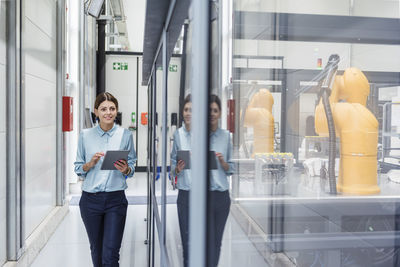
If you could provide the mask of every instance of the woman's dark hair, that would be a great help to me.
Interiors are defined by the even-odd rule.
[[[183,106],[189,102],[191,102],[191,94],[188,94],[184,99]]]
[[[107,92],[103,92],[105,93],[100,93],[96,98],[94,106],[95,109],[98,109],[101,103],[105,101],[110,101],[114,103],[116,107],[117,111],[118,109],[118,102],[116,98],[111,94]]]
[[[191,94],[188,94],[184,99],[182,107],[182,113],[180,114],[184,114],[183,113],[184,108],[187,103],[191,103],[192,102],[191,99]]]
[[[209,100],[209,104],[211,105],[212,103],[216,103],[220,111],[221,111],[221,102],[218,96],[214,94],[211,94]]]

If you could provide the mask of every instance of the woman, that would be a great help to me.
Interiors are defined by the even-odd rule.
[[[213,95],[210,98],[210,150],[214,151],[218,162],[216,170],[210,170],[209,183],[209,203],[207,216],[208,222],[208,266],[217,266],[219,258],[223,232],[229,213],[230,206],[229,187],[227,176],[233,174],[233,164],[231,160],[232,149],[229,132],[218,127],[219,120],[221,115],[221,102],[217,96]],[[191,150],[190,138],[191,118],[191,102],[190,97],[185,98],[183,111],[184,125],[174,133],[174,143],[171,155],[171,168],[173,176],[178,175],[178,182],[177,186],[179,190],[177,202],[179,223],[183,248],[184,266],[188,266],[188,233],[189,211],[189,193],[191,186],[191,181],[190,170],[184,169],[185,163],[181,160],[177,162],[177,151],[182,150]]]
[[[219,128],[219,120],[221,116],[221,102],[217,95],[211,95],[209,101],[210,105],[209,116],[210,122],[209,126],[210,130],[209,145],[211,151],[214,151],[217,159],[217,169],[209,171],[209,186],[207,215],[208,223],[208,259],[207,257],[208,265],[206,266],[217,266],[219,259],[224,228],[229,214],[231,201],[230,202],[228,176],[234,173],[234,164],[231,160],[232,152],[232,145],[229,131]]]
[[[79,176],[83,177],[82,194],[79,205],[82,218],[89,238],[93,267],[108,266],[119,266],[119,255],[125,224],[128,203],[124,191],[127,187],[126,178],[134,176],[134,164],[136,161],[136,154],[134,148],[132,134],[131,132],[118,126],[114,122],[117,115],[118,107],[118,102],[116,98],[109,93],[101,93],[96,97],[94,108],[95,114],[99,121],[99,125],[92,128],[83,130],[79,137],[77,156],[75,164],[75,171]],[[100,170],[106,150],[129,150],[128,161],[120,160],[114,163],[116,170]]]
[[[171,153],[171,163],[172,177],[178,177],[177,182],[178,194],[177,205],[179,224],[183,249],[183,254],[184,266],[188,267],[188,234],[189,212],[189,192],[191,184],[190,169],[184,169],[186,163],[182,160],[177,161],[177,151],[181,150],[185,150],[189,151],[191,148],[191,106],[192,106],[190,93],[184,100],[182,113],[183,117],[184,125],[175,132],[173,136],[174,144]]]

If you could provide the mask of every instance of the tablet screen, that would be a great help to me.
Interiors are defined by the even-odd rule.
[[[113,150],[115,151],[110,150],[108,151],[107,151],[104,157],[103,164],[102,162],[101,170],[117,170],[114,165],[115,162],[119,160],[123,159],[127,161],[129,152],[129,150]]]

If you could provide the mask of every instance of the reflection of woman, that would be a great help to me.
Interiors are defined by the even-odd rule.
[[[107,266],[119,266],[119,253],[124,229],[128,203],[124,191],[127,187],[126,178],[133,176],[136,157],[134,149],[132,134],[131,132],[114,124],[118,109],[118,101],[109,93],[102,93],[96,97],[95,106],[95,113],[100,122],[98,126],[82,131],[79,137],[77,156],[75,164],[75,171],[79,176],[83,177],[82,194],[79,204],[82,218],[89,238],[92,260],[94,267]],[[104,155],[107,150],[129,150],[128,161],[122,160],[117,161],[114,165],[117,170],[100,170]]]
[[[210,182],[208,205],[208,212],[207,216],[208,222],[208,266],[217,266],[219,260],[222,238],[224,229],[229,213],[230,208],[229,185],[227,176],[232,174],[234,170],[234,166],[231,160],[232,148],[229,132],[218,127],[218,123],[221,116],[221,102],[217,95],[211,95],[210,100],[210,135],[209,142],[210,150],[215,152],[218,163],[218,169],[210,171],[209,184]]]
[[[189,212],[189,192],[191,184],[190,170],[184,168],[185,164],[183,160],[177,161],[177,151],[182,150],[191,150],[191,135],[190,131],[191,127],[191,98],[190,94],[184,99],[182,115],[183,114],[184,125],[175,132],[173,138],[174,141],[171,153],[171,163],[172,177],[178,176],[177,187],[179,189],[177,203],[178,215],[183,251],[184,266],[188,267],[188,234]]]
[[[221,115],[221,102],[217,96],[212,95],[210,99],[210,150],[215,152],[218,163],[218,169],[210,171],[209,206],[207,215],[209,226],[208,238],[209,242],[208,247],[208,266],[217,266],[219,258],[223,232],[229,213],[230,206],[229,187],[227,176],[233,173],[233,164],[231,160],[232,149],[229,132],[218,127],[219,119]],[[189,191],[191,188],[191,179],[190,170],[184,169],[185,163],[181,160],[177,162],[177,150],[191,150],[191,136],[190,132],[191,126],[191,101],[190,95],[185,98],[183,109],[184,126],[178,129],[174,134],[174,142],[171,154],[171,168],[173,177],[178,176],[177,183],[177,188],[179,189],[177,202],[178,214],[183,250],[184,266],[188,267],[188,234],[189,212]]]

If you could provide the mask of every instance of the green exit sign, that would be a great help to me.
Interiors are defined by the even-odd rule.
[[[178,70],[178,66],[174,64],[170,64],[172,65],[169,65],[169,71],[172,72],[177,72]]]
[[[113,62],[113,70],[128,70],[128,63],[118,62]]]
[[[177,72],[178,70],[178,65],[174,64],[170,64],[172,65],[169,65],[169,72]],[[163,68],[164,67],[160,66],[156,69],[159,70],[163,70]]]

